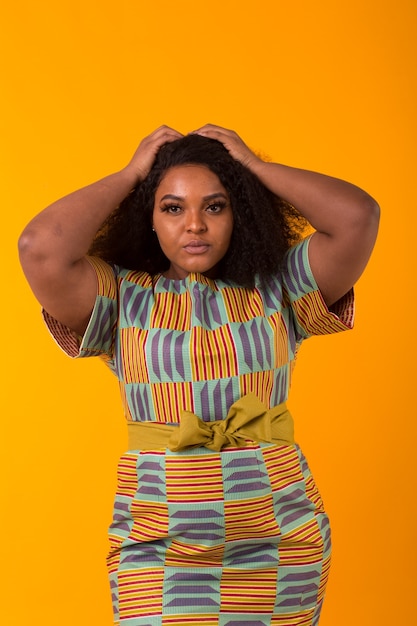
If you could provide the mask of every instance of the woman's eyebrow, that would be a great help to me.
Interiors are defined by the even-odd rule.
[[[217,198],[223,198],[227,200],[228,199],[227,195],[222,192],[217,192],[204,197],[203,199],[204,201],[208,201]]]
[[[168,199],[177,200],[181,200],[185,199],[183,197],[172,194],[165,194],[161,199],[161,201],[164,200]]]
[[[203,201],[208,201],[217,198],[223,198],[227,200],[228,199],[227,195],[220,191],[215,193],[214,193],[203,197]],[[182,201],[186,198],[173,194],[165,194],[161,199],[161,201],[169,199],[178,201]]]

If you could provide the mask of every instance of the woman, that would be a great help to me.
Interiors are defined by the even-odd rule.
[[[31,221],[20,238],[21,262],[31,287],[44,308],[45,321],[56,339],[71,357],[100,355],[118,376],[129,433],[129,450],[120,461],[108,563],[116,623],[128,626],[179,624],[312,626],[318,624],[330,561],[330,530],[322,502],[302,452],[294,442],[291,416],[285,407],[292,368],[299,345],[307,336],[342,331],[352,326],[353,308],[352,286],[363,271],[375,242],[379,216],[378,205],[362,189],[333,178],[260,160],[233,131],[208,125],[186,136],[163,126],[142,141],[131,162],[122,170],[51,205]],[[313,226],[314,234],[300,241],[303,218]]]

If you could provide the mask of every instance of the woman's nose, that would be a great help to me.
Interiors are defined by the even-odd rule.
[[[203,232],[207,229],[204,218],[200,211],[192,211],[188,213],[186,220],[186,227],[187,231],[192,232]]]

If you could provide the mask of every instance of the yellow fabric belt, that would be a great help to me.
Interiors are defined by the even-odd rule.
[[[174,426],[156,422],[128,422],[129,450],[169,449],[174,452],[190,448],[204,446],[214,451],[218,451],[227,446],[244,447],[250,442],[268,442],[280,445],[294,445],[294,432],[292,416],[284,403],[268,409],[262,404],[255,394],[251,393],[242,397],[232,405],[226,419],[209,422],[205,422],[192,412],[186,410],[181,413],[179,426]]]

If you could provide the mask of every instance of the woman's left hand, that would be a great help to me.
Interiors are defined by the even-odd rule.
[[[250,170],[255,170],[257,165],[264,163],[261,159],[254,154],[237,134],[235,131],[226,129],[212,124],[206,124],[206,125],[190,134],[197,134],[217,140],[223,144],[233,158],[239,161]]]
[[[309,262],[313,274],[327,305],[331,305],[346,294],[362,273],[372,250],[377,232],[379,217],[379,206],[366,192],[344,181],[314,172],[263,161],[252,152],[235,132],[215,125],[208,124],[193,132],[219,141],[224,145],[232,157],[244,164],[274,194],[296,207],[310,223],[316,231],[312,236],[309,246]]]

